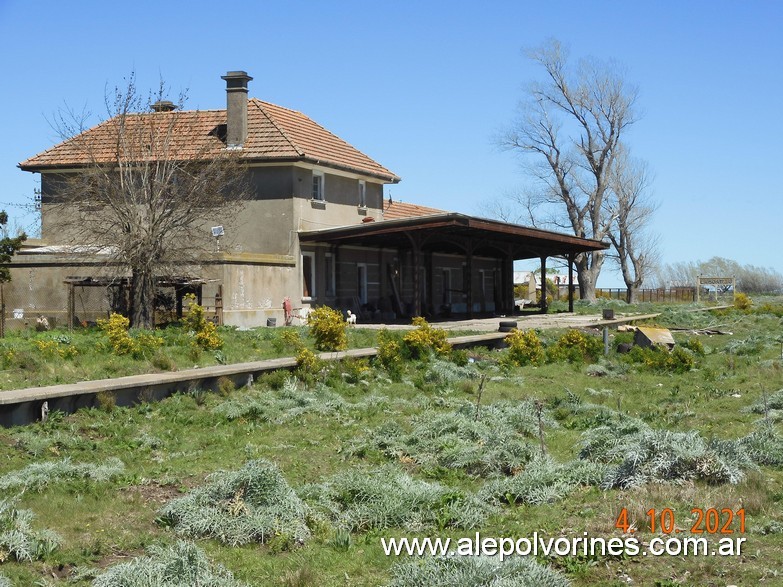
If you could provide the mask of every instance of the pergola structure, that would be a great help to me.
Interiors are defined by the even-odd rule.
[[[432,264],[427,258],[433,253],[459,254],[465,256],[465,268],[470,278],[468,282],[473,284],[473,256],[496,257],[501,263],[501,279],[500,312],[509,315],[514,311],[513,264],[515,260],[540,258],[542,283],[546,283],[546,258],[561,257],[567,260],[569,269],[569,311],[573,311],[573,263],[577,254],[607,249],[610,244],[600,241],[455,213],[437,214],[310,231],[299,232],[300,243],[324,243],[334,246],[349,245],[373,248],[390,248],[411,252],[413,267],[414,314],[422,315],[421,289],[419,285],[420,267],[432,272]],[[472,315],[474,293],[471,286],[466,290],[468,314]],[[543,312],[548,311],[544,289],[541,308]]]
[[[68,288],[68,297],[67,318],[70,330],[77,323],[75,303],[75,288],[90,288],[97,287],[109,290],[114,288],[117,299],[121,299],[125,292],[130,291],[131,281],[129,277],[117,277],[69,276],[64,281]],[[202,304],[202,286],[208,282],[203,278],[180,277],[161,277],[156,278],[155,282],[156,288],[173,288],[175,293],[175,310],[177,319],[181,319],[183,314],[183,299],[185,295],[192,294],[196,296],[196,303]],[[216,309],[216,315],[218,323],[222,323],[222,300],[221,307]],[[120,307],[111,309],[112,311],[124,309]],[[118,305],[125,306],[124,302]]]

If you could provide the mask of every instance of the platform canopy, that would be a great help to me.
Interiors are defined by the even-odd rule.
[[[376,222],[368,222],[356,225],[299,232],[301,242],[321,242],[333,244],[347,244],[372,247],[409,248],[416,243],[421,250],[450,253],[463,252],[469,247],[474,255],[510,255],[514,260],[556,256],[566,257],[580,253],[607,249],[610,245],[601,241],[492,220],[469,216],[458,213],[445,213],[433,215]]]
[[[438,214],[382,221],[365,222],[355,225],[299,232],[300,242],[361,246],[375,248],[393,248],[412,251],[415,270],[413,276],[417,279],[422,253],[441,253],[465,255],[469,272],[473,256],[495,257],[501,261],[503,268],[504,306],[506,311],[513,310],[513,260],[540,258],[545,280],[545,262],[548,257],[564,257],[571,266],[577,254],[608,249],[610,244],[601,241],[456,213],[447,212]],[[568,296],[572,298],[572,287]]]

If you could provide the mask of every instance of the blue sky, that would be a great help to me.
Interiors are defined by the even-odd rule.
[[[525,85],[542,74],[521,52],[554,36],[569,47],[573,56],[617,60],[625,66],[628,80],[638,86],[641,119],[627,136],[635,155],[646,160],[654,174],[654,194],[662,203],[655,220],[665,262],[705,259],[717,255],[782,271],[780,231],[783,226],[783,189],[780,178],[783,80],[783,3],[775,1],[647,2],[594,1],[436,2],[299,1],[279,2],[81,2],[0,0],[0,115],[5,137],[0,142],[0,203],[19,202],[32,195],[38,177],[17,170],[16,163],[53,145],[58,138],[47,121],[63,105],[93,111],[95,121],[105,114],[104,93],[134,70],[141,88],[155,88],[162,77],[175,95],[187,88],[190,108],[222,108],[226,104],[222,73],[239,68],[251,74],[250,95],[303,112],[400,175],[404,181],[390,188],[393,198],[476,215],[482,203],[523,187],[527,181],[516,157],[495,147],[494,137],[512,122]],[[599,285],[620,285],[608,272]]]

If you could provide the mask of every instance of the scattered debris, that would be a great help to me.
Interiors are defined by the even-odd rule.
[[[647,348],[651,348],[657,346],[664,346],[669,350],[673,349],[676,343],[670,331],[664,328],[638,327],[635,333],[634,339],[634,343],[639,346]]]

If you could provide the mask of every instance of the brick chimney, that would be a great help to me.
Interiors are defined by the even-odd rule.
[[[248,99],[248,90],[247,83],[253,79],[244,71],[229,71],[222,79],[226,81],[227,101],[227,125],[226,142],[228,147],[242,147],[247,137]]]

